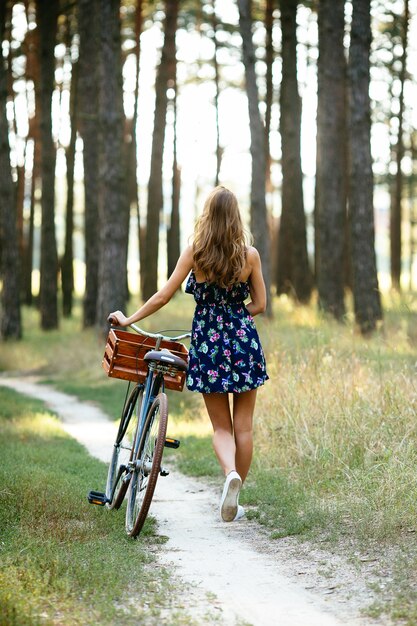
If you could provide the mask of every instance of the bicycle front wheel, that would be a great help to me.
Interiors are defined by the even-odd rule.
[[[168,417],[168,405],[166,393],[160,393],[155,399],[147,416],[141,436],[137,453],[133,461],[134,467],[131,477],[127,496],[126,527],[127,534],[132,537],[136,537],[142,529],[149,509],[161,467],[161,462],[165,443]]]
[[[141,408],[143,393],[143,388],[137,385],[132,391],[125,405],[113,449],[112,457],[109,465],[106,488],[106,496],[108,500],[108,508],[113,509],[119,509],[124,499],[128,486],[128,472],[127,474],[128,462],[133,458],[133,446],[136,436],[138,420]]]

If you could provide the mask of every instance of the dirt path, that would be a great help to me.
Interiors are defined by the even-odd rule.
[[[236,523],[224,524],[218,520],[217,508],[219,494],[203,483],[184,476],[174,470],[169,477],[159,479],[151,511],[158,521],[160,534],[168,537],[168,542],[158,549],[157,558],[160,564],[171,568],[175,577],[188,585],[181,601],[200,624],[213,623],[213,615],[218,614],[218,622],[224,626],[252,625],[257,626],[367,626],[378,623],[358,616],[360,610],[373,599],[366,583],[372,581],[372,571],[365,577],[339,557],[292,539],[270,542],[266,533],[256,524],[244,519]],[[90,454],[103,461],[108,462],[116,428],[97,407],[27,378],[0,378],[0,384],[10,387],[21,393],[43,400],[49,408],[59,415],[64,429],[88,449]]]

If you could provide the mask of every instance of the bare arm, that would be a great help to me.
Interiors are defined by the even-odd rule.
[[[252,316],[262,313],[266,310],[266,290],[262,272],[261,262],[259,254],[255,248],[251,247],[248,252],[248,258],[252,269],[249,279],[251,302],[249,302],[246,308]]]
[[[127,318],[121,311],[116,311],[110,314],[108,318],[112,318],[113,322],[117,322],[121,326],[125,326],[137,322],[154,313],[168,303],[180,286],[193,267],[193,253],[192,246],[188,246],[180,256],[173,272],[165,285],[148,300],[134,313]]]

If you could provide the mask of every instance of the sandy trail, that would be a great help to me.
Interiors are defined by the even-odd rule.
[[[274,542],[277,548],[272,547],[265,533],[254,523],[243,519],[236,523],[224,524],[218,518],[218,494],[203,483],[185,476],[174,470],[169,477],[159,479],[150,513],[158,519],[159,533],[168,537],[168,542],[158,549],[157,559],[161,565],[170,567],[176,577],[187,584],[188,589],[181,600],[200,623],[207,624],[210,620],[206,611],[218,613],[219,623],[225,626],[251,625],[258,626],[365,626],[377,623],[359,616],[359,608],[370,598],[363,581],[336,557],[318,552],[300,556],[284,542]],[[67,433],[84,445],[91,455],[103,461],[108,462],[115,433],[115,425],[96,407],[28,378],[0,378],[0,383],[21,393],[43,400],[51,410],[58,414]],[[315,573],[314,560],[322,563],[324,558],[341,574],[336,581],[322,579]],[[124,532],[123,519],[120,532]],[[340,587],[341,593],[333,593]]]

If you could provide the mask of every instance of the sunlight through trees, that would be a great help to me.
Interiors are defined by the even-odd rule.
[[[282,295],[307,304],[316,290],[319,308],[342,321],[348,309],[346,296],[351,291],[357,324],[364,333],[373,330],[382,317],[380,289],[415,289],[417,237],[417,208],[415,196],[416,146],[416,0],[336,0],[174,0],[74,0],[6,0],[1,3],[0,146],[1,333],[4,338],[21,336],[20,304],[38,305],[42,329],[57,328],[60,315],[71,316],[74,294],[83,298],[83,325],[104,328],[106,312],[124,307],[131,291],[147,299],[172,270],[179,253],[189,239],[206,195],[216,183],[234,190],[260,253],[270,299],[268,313],[273,314],[273,297]]]

